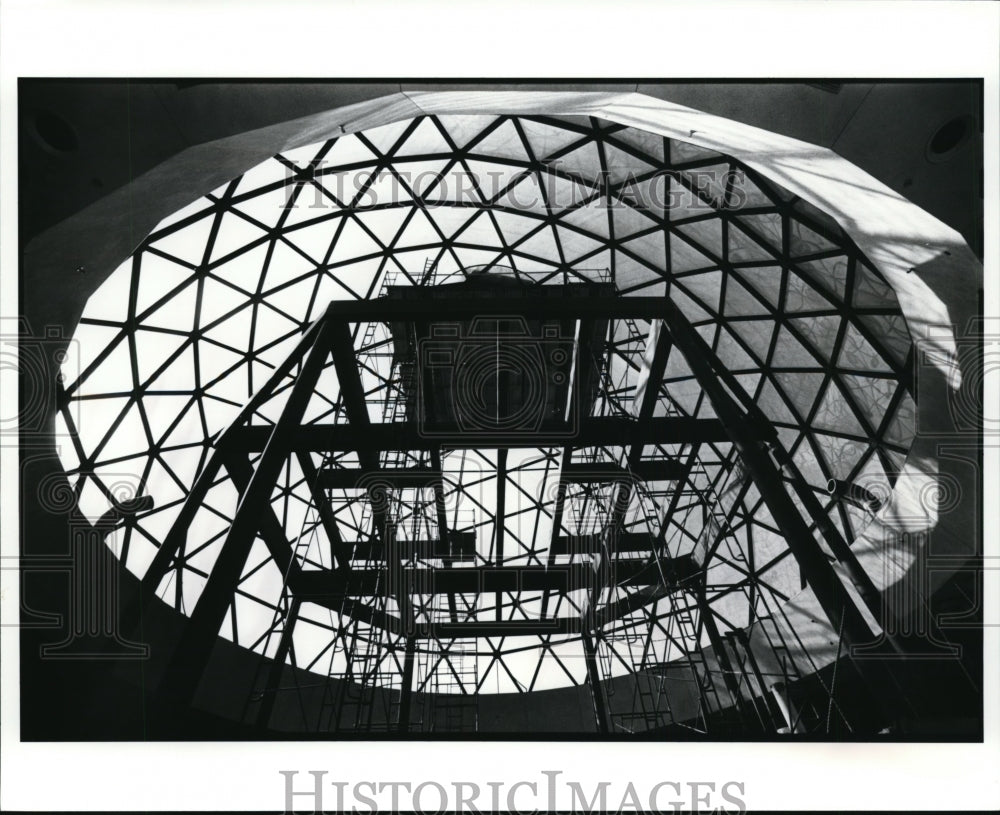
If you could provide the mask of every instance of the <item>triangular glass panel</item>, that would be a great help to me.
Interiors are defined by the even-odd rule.
[[[734,275],[730,274],[726,281],[725,307],[724,312],[726,316],[745,316],[766,315],[770,313],[767,305],[749,291],[737,281]]]
[[[664,158],[664,138],[660,135],[632,127],[614,132],[612,139],[627,144],[648,156],[653,162],[662,163]]]
[[[780,266],[763,266],[761,267],[748,267],[740,268],[736,273],[754,289],[765,297],[772,307],[777,308],[781,291],[782,271]]]
[[[662,269],[665,265],[666,259],[663,230],[656,231],[623,243],[621,247],[640,257],[656,269]]]
[[[825,379],[824,374],[814,373],[803,373],[777,372],[772,374],[773,379],[782,392],[785,398],[795,409],[799,416],[797,423],[806,419],[812,410],[821,386]]]
[[[216,234],[211,254],[211,263],[216,264],[222,259],[239,249],[267,237],[267,233],[244,218],[230,211],[224,214]]]
[[[701,269],[717,268],[718,263],[695,248],[685,240],[676,236],[671,236],[670,245],[670,268],[674,274]]]
[[[820,315],[814,317],[789,319],[789,324],[802,334],[813,348],[820,353],[824,360],[831,360],[842,319],[839,315]]]
[[[785,311],[789,313],[808,311],[827,311],[834,310],[835,306],[813,286],[793,271],[789,270],[785,304]]]
[[[713,271],[704,273],[691,275],[676,279],[676,286],[683,289],[696,298],[712,313],[716,315],[720,314],[720,301],[722,278],[722,271]]]
[[[843,302],[846,285],[848,267],[846,257],[839,256],[800,262],[797,266],[809,274],[811,281],[836,298],[837,302]]]
[[[367,230],[363,229],[354,217],[348,217],[333,246],[333,251],[330,255],[330,263],[334,264],[369,255],[382,254],[383,250]]]
[[[545,162],[553,153],[561,151],[570,145],[588,138],[582,134],[547,124],[536,122],[529,119],[520,119],[520,124],[536,160]]]
[[[361,163],[370,163],[375,161],[375,155],[353,134],[347,134],[336,139],[335,143],[327,154],[324,168]]]
[[[136,314],[139,315],[177,286],[191,278],[193,273],[190,269],[160,257],[152,253],[146,252],[139,256],[140,269],[136,305]]]
[[[677,226],[673,228],[687,236],[705,253],[715,257],[722,258],[722,222],[714,217]]]
[[[748,233],[767,246],[773,254],[778,255],[782,252],[783,236],[782,216],[778,213],[763,213],[765,214],[745,215],[737,216],[740,223]]]
[[[214,213],[210,213],[197,221],[171,234],[160,238],[150,244],[155,248],[193,266],[201,265],[214,220]]]
[[[742,262],[765,261],[775,262],[775,256],[764,248],[760,243],[750,237],[734,223],[730,221],[728,229],[728,261],[735,263]]]
[[[796,258],[821,253],[837,248],[833,243],[796,219],[792,217],[789,222],[790,231],[789,240],[789,249],[791,257]]]
[[[438,128],[430,117],[423,117],[413,132],[409,135],[404,143],[395,153],[395,157],[412,156],[420,156],[443,153],[448,155],[452,152],[450,147]]]
[[[729,323],[730,330],[743,340],[759,361],[759,365],[764,365],[766,361],[776,323],[772,320],[740,320]]]
[[[560,220],[577,227],[601,239],[608,239],[610,235],[607,198],[599,197],[581,206],[565,210],[560,216]],[[619,235],[616,222],[615,228],[616,236],[621,238],[626,233]],[[647,223],[651,223],[646,219],[642,219]]]
[[[412,120],[402,120],[362,131],[364,138],[375,147],[378,152],[384,155],[390,152],[397,143],[404,132],[411,124]]]
[[[623,150],[610,143],[605,143],[604,152],[608,177],[612,184],[619,184],[626,179],[638,177],[656,171],[655,167],[642,159]]]
[[[699,161],[704,159],[720,157],[720,154],[714,151],[689,142],[682,141],[675,139],[669,140],[671,160],[672,164],[681,164],[693,161]]]
[[[864,337],[855,325],[851,322],[847,327],[838,360],[838,366],[844,369],[891,373],[893,369],[881,356]]]
[[[868,436],[835,381],[831,381],[827,388],[820,405],[815,415],[814,424],[816,428],[864,437]]]
[[[529,158],[516,128],[511,120],[505,120],[486,136],[472,147],[472,154],[492,156],[527,162]]]

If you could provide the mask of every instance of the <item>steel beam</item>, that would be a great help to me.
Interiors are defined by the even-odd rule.
[[[396,561],[415,558],[437,558],[444,559],[450,557],[457,561],[471,561],[475,559],[474,535],[460,533],[452,536],[451,546],[437,538],[423,540],[402,540],[394,539],[388,548],[379,541],[365,540],[352,544],[347,544],[351,561]]]
[[[449,553],[443,558],[444,568],[449,571],[452,567],[453,561],[451,554],[451,539],[448,526],[443,483],[440,475],[442,471],[442,465],[439,448],[435,447],[430,451],[431,467],[439,473],[435,484],[434,497],[435,510],[440,538],[444,549]],[[458,622],[458,615],[456,599],[453,592],[448,592],[448,600],[449,614],[453,622]]]
[[[399,488],[425,488],[434,486],[443,480],[440,469],[424,467],[379,468],[372,470],[361,468],[339,468],[327,467],[319,472],[318,484],[323,489],[354,489],[374,484],[387,485]]]
[[[126,619],[137,619],[137,615],[130,612],[142,610],[155,594],[156,589],[169,570],[171,565],[186,542],[189,528],[196,514],[202,507],[208,492],[214,483],[223,463],[224,453],[216,447],[211,453],[204,467],[198,475],[175,520],[156,553],[140,582],[138,598],[139,609],[131,609]]]
[[[508,450],[498,448],[497,453],[496,480],[497,478],[494,528],[495,536],[495,554],[494,561],[498,567],[502,567],[504,559],[506,508],[506,491]],[[502,619],[502,592],[497,591],[495,595],[495,615],[498,622]]]
[[[278,518],[269,499],[259,510],[259,533],[281,574],[293,581],[300,568],[298,562],[293,559],[292,548],[287,536],[284,526]],[[249,462],[234,455],[227,459],[226,467],[239,494],[244,495],[253,477],[253,469]]]
[[[562,529],[562,522],[568,481],[565,476],[566,471],[570,464],[572,457],[572,447],[567,446],[562,449],[559,480],[557,486],[553,512],[549,546],[546,560],[547,568],[551,568],[555,562],[556,550],[556,545],[561,535]],[[549,594],[547,591],[543,596],[541,614],[544,618],[548,614]]]
[[[404,663],[401,684],[401,693],[398,711],[398,730],[402,733],[408,733],[410,726],[412,699],[412,690],[416,645],[416,638],[412,636],[407,636],[405,642]]]
[[[434,298],[404,299],[381,298],[373,300],[331,301],[331,317],[349,322],[428,322],[441,319],[442,315],[453,321],[464,321],[487,316],[507,317],[512,316],[542,320],[567,320],[654,319],[663,317],[671,301],[666,297],[646,296],[624,297],[610,299],[602,297],[567,297],[542,299],[521,294],[507,295],[496,293],[487,298],[471,298],[464,292],[446,293],[439,288]]]
[[[662,328],[662,322],[651,322],[651,331],[657,331],[655,347],[644,389],[638,407],[637,416],[639,423],[647,423],[652,419],[662,383],[670,350],[670,341],[668,332]],[[656,480],[684,480],[690,469],[675,460],[656,462],[645,462],[641,460],[644,444],[638,441],[632,443],[626,456],[627,468],[635,476],[645,481]],[[619,485],[612,509],[612,528],[617,530],[622,526],[631,498],[633,484],[631,479],[621,481]]]
[[[430,623],[422,622],[406,627],[400,618],[373,607],[369,604],[352,599],[346,599],[341,606],[340,598],[335,598],[335,603],[329,603],[323,598],[316,598],[314,602],[339,612],[343,610],[345,615],[378,627],[398,636],[411,636],[417,639],[482,638],[496,638],[512,636],[531,636],[550,635],[559,636],[579,634],[583,628],[579,617],[493,621],[478,620],[455,623],[446,621]]]
[[[323,317],[314,321],[305,331],[290,354],[284,359],[242,409],[228,427],[217,436],[216,444],[188,494],[178,515],[141,580],[137,600],[139,609],[131,609],[126,619],[138,619],[138,615],[132,612],[141,611],[154,595],[157,588],[169,569],[171,563],[185,544],[190,524],[203,505],[208,491],[214,483],[223,461],[228,440],[238,431],[242,429],[253,413],[268,397],[315,342],[323,323]]]
[[[390,450],[430,450],[436,447],[452,449],[535,448],[559,445],[582,447],[659,444],[686,444],[730,440],[724,424],[719,419],[699,419],[687,417],[656,417],[641,423],[631,417],[584,417],[575,428],[565,424],[543,424],[533,435],[477,432],[472,434],[457,429],[447,434],[428,438],[417,425],[409,422],[369,423],[362,425],[320,423],[301,426],[293,432],[290,443],[294,451],[355,451],[367,453]],[[228,442],[248,452],[260,452],[266,444],[271,428],[263,426],[248,426],[234,430]],[[766,438],[766,427],[753,424],[745,429],[751,438]],[[365,465],[366,469],[378,469],[378,465]]]
[[[394,565],[373,569],[353,569],[348,576],[329,570],[301,570],[289,584],[292,593],[302,599],[376,596],[385,593],[390,570],[397,569],[404,590],[422,594],[467,594],[498,591],[511,592],[549,591],[564,593],[592,586],[595,582],[594,569],[590,564],[568,564],[570,565],[455,568],[400,568]],[[660,581],[643,560],[616,562],[613,567],[622,582],[633,581],[630,585],[651,585]]]
[[[603,685],[600,675],[597,661],[595,644],[590,630],[582,630],[581,639],[586,663],[588,682],[590,686],[598,731],[604,734],[609,732],[608,714]]]
[[[340,397],[347,414],[348,424],[336,425],[350,436],[362,435],[369,429],[371,424],[350,328],[347,321],[331,317],[331,352],[340,390]],[[389,536],[388,522],[385,504],[370,493],[373,523],[376,535],[383,540]],[[357,450],[359,460],[364,470],[375,471],[380,467],[378,449],[372,448],[352,448]],[[337,448],[319,448],[329,451]],[[297,450],[305,449],[297,446]]]
[[[600,535],[594,534],[575,536],[560,535],[553,544],[553,551],[555,555],[599,554],[604,552]],[[615,535],[614,548],[617,553],[636,552],[651,555],[653,542],[649,534],[641,532],[639,533],[619,533]],[[689,561],[688,556],[683,556],[681,560]]]
[[[846,640],[852,644],[870,643],[875,636],[838,577],[785,489],[780,470],[772,459],[768,449],[756,433],[751,432],[751,421],[729,393],[716,374],[715,367],[721,367],[707,343],[693,328],[684,315],[673,304],[667,304],[666,322],[674,342],[726,428],[746,467],[834,630],[843,628]]]
[[[284,625],[273,661],[268,672],[266,683],[256,721],[257,728],[267,729],[273,711],[285,664],[292,646],[294,627],[297,621],[300,608],[301,600],[293,597],[290,602]]]
[[[559,535],[554,546],[554,555],[577,555],[603,553],[599,535],[588,534],[584,535]],[[397,541],[394,551],[398,553],[398,557],[406,559],[415,557],[432,558],[444,558],[449,554],[437,538],[430,540],[409,540]],[[645,557],[650,555],[652,544],[648,533],[619,533],[616,549],[619,553],[640,553]],[[353,561],[387,560],[387,549],[378,542],[360,541],[353,544],[345,544]],[[463,549],[451,548],[452,557],[457,559],[473,560],[475,555],[471,536],[468,545],[464,545],[465,538],[452,535],[452,542],[463,542]],[[686,555],[675,558],[661,558],[661,564],[676,561],[685,576],[689,571],[690,557]]]
[[[681,463],[671,459],[655,461],[636,461],[626,468],[614,463],[571,464],[563,469],[563,479],[570,483],[603,483],[620,482],[627,488],[637,479],[644,481],[670,481],[682,479],[686,471]],[[633,447],[641,452],[642,444],[637,444]]]
[[[226,613],[231,603],[249,552],[261,525],[262,509],[270,506],[270,498],[282,466],[289,455],[289,442],[294,429],[300,426],[304,414],[332,345],[332,321],[321,321],[321,325],[279,418],[274,426],[248,486],[243,493],[215,564],[162,678],[158,693],[177,704],[190,705],[213,648]]]
[[[706,597],[703,580],[693,593],[699,610],[699,617],[702,621],[722,673],[725,686],[731,698],[733,705],[742,720],[743,714],[743,702],[735,672],[725,643],[720,633],[715,619]]]
[[[313,503],[316,507],[331,547],[331,562],[335,561],[338,567],[345,572],[349,570],[350,552],[341,535],[329,501],[324,493],[320,477],[308,452],[299,452],[297,456],[299,464],[309,488]]]
[[[849,577],[869,611],[882,626],[884,639],[897,654],[903,654],[904,650],[884,619],[886,608],[879,591],[874,582],[862,566],[847,541],[822,507],[814,491],[808,486],[793,459],[779,443],[773,446],[775,458],[781,467],[789,471],[792,485],[811,519],[826,541],[832,552],[843,565]]]

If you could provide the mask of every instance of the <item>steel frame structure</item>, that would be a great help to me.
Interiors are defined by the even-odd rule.
[[[449,155],[439,180],[455,167],[474,175],[478,147],[506,128],[516,133],[526,157],[488,156],[509,171],[504,189],[482,199],[454,234],[406,245],[407,252],[431,254],[422,275],[408,271],[400,254],[401,237],[417,214],[427,215],[433,186],[408,190],[412,209],[389,240],[365,220],[390,208],[362,203],[377,174],[350,200],[335,200],[336,210],[292,223],[292,207],[245,248],[219,250],[219,232],[230,219],[265,226],[249,209],[256,197],[280,192],[292,203],[314,190],[326,202],[336,198],[324,181],[340,168],[365,169],[368,158],[324,167],[338,140],[322,145],[309,161],[277,156],[285,176],[252,189],[240,178],[209,198],[208,208],[176,219],[145,239],[130,266],[129,319],[63,393],[60,408],[78,459],[78,495],[90,484],[105,492],[102,452],[126,418],[126,407],[97,442],[85,444],[75,430],[71,404],[86,397],[86,382],[123,344],[129,349],[135,387],[125,396],[151,427],[141,403],[148,392],[186,398],[209,436],[204,396],[239,363],[195,390],[150,388],[185,352],[185,343],[151,370],[140,372],[138,332],[187,282],[151,301],[143,295],[144,263],[165,262],[185,268],[197,287],[199,308],[230,262],[259,247],[271,257],[306,229],[334,225],[336,235],[323,257],[308,257],[315,273],[332,280],[358,260],[378,262],[368,285],[356,290],[336,279],[351,299],[332,301],[319,319],[269,340],[253,357],[302,337],[283,361],[272,354],[263,386],[258,365],[249,365],[246,386],[258,395],[232,407],[230,428],[202,446],[192,487],[171,505],[177,515],[164,536],[148,533],[140,516],[123,531],[122,560],[142,537],[158,545],[142,580],[145,597],[167,596],[193,619],[164,683],[164,692],[180,700],[194,698],[200,669],[227,618],[236,642],[242,585],[264,564],[248,556],[259,541],[283,577],[281,600],[265,602],[275,619],[255,632],[247,646],[295,662],[294,629],[306,603],[363,620],[392,636],[393,676],[414,676],[418,640],[446,633],[448,623],[414,622],[391,591],[383,608],[362,602],[388,581],[428,581],[420,569],[356,568],[360,560],[383,564],[391,546],[405,545],[399,555],[441,561],[433,576],[454,618],[472,580],[452,555],[449,522],[433,486],[448,475],[440,451],[485,464],[498,488],[464,532],[490,530],[489,551],[476,553],[478,595],[495,597],[476,692],[492,669],[505,670],[516,688],[530,688],[504,662],[503,638],[536,637],[573,684],[589,683],[597,697],[614,672],[635,674],[709,645],[712,659],[691,672],[716,671],[698,687],[742,704],[741,670],[722,632],[757,626],[777,641],[790,586],[767,580],[789,556],[818,594],[835,630],[858,642],[869,630],[829,567],[831,558],[843,563],[868,611],[879,614],[877,592],[847,546],[867,516],[814,487],[836,476],[849,484],[876,461],[891,479],[907,446],[886,438],[908,396],[907,350],[893,326],[902,319],[886,285],[832,222],[733,160],[670,139],[638,140],[622,126],[540,117],[494,117],[460,145],[446,120],[430,115],[398,128],[390,144],[362,133],[355,137],[378,167],[405,186],[393,162],[430,160],[438,154],[405,152],[421,126],[440,133]],[[444,257],[466,266],[474,225],[486,217],[501,235],[502,247],[485,267],[509,264],[513,274],[543,286],[576,276],[607,251],[618,297],[568,306],[576,319],[609,318],[610,370],[593,413],[558,444],[518,457],[496,437],[441,436],[430,442],[397,415],[371,420],[395,399],[386,322],[434,316],[415,304],[372,297],[397,279],[427,285]],[[593,590],[601,582],[577,562],[560,572],[556,559],[596,557],[599,543],[563,519],[567,507],[599,507],[630,547],[647,538],[665,573],[725,571],[729,579],[706,580],[695,594],[697,614],[688,636],[674,632],[667,580],[634,566],[629,591],[596,609],[591,627],[566,616],[547,630],[537,619],[566,606],[566,586]],[[411,491],[408,517],[426,526],[423,537],[394,540],[375,500],[368,517],[344,521],[365,499],[330,505],[329,489],[348,493],[371,480]],[[186,532],[212,491],[231,482],[239,509],[213,538],[186,546]],[[503,198],[527,177],[544,192],[547,178],[582,187],[581,201],[560,210],[547,198],[541,213],[516,209]],[[613,199],[645,225],[630,232],[609,206],[600,246],[577,257],[563,251],[563,233],[592,238],[598,233],[581,219],[592,204]],[[212,225],[199,264],[168,251],[169,238],[204,220]],[[642,197],[661,178],[703,209],[642,208]],[[335,244],[350,227],[362,229],[378,248],[371,255],[335,261]],[[510,578],[533,580],[540,569],[538,612],[525,613],[508,590]],[[560,485],[553,496],[526,495],[515,476],[536,467]],[[587,144],[601,157],[599,179],[558,166]],[[544,546],[510,527],[516,514],[549,519],[551,532]],[[596,625],[641,631],[643,660],[632,660],[620,636],[590,637]],[[585,647],[583,673],[561,663],[555,644],[567,636],[579,637]],[[786,683],[810,671],[808,649],[781,644],[774,651],[795,652],[777,680]],[[305,273],[269,290],[262,278],[250,300],[254,314],[271,307],[268,296],[308,281]],[[810,429],[833,393],[848,412],[842,426]],[[843,468],[829,454],[830,438],[866,448]],[[564,133],[563,145],[542,155],[532,133],[542,128]],[[546,317],[551,306],[526,300],[502,303],[507,312]],[[639,174],[616,180],[611,153],[643,163]],[[773,535],[789,544],[761,561],[753,536]],[[505,241],[500,222],[514,215],[532,224],[517,240]],[[699,169],[724,167],[725,189],[699,187]],[[811,333],[809,320],[838,322],[831,347]],[[316,412],[317,384],[331,374],[340,388]],[[312,515],[296,532],[289,504],[302,495]],[[840,384],[847,380],[895,383],[873,396]],[[527,250],[532,239],[553,232],[557,256]],[[595,704],[595,720],[610,732],[617,726],[606,699]],[[764,318],[774,323],[764,343],[740,329]],[[150,458],[184,486],[160,442]],[[318,531],[329,549],[323,565],[305,540]],[[484,314],[482,303],[453,302],[452,316]],[[755,380],[728,357],[735,354],[768,371]],[[859,364],[857,348],[876,349],[878,374]],[[808,400],[782,384],[798,377],[815,385]],[[184,577],[206,581],[191,609]],[[697,397],[682,404],[673,392],[686,383],[697,385]],[[738,212],[732,205],[739,178],[751,195]],[[782,416],[755,405],[776,390]],[[215,316],[197,337],[241,312],[242,306]],[[736,292],[755,303],[749,314],[730,308]],[[663,254],[651,257],[639,245],[662,236]],[[84,315],[83,326],[115,328],[115,321]],[[749,609],[745,620],[733,617],[734,595]],[[197,565],[200,552],[218,552],[208,568]],[[759,275],[776,268],[774,291]],[[575,479],[574,466],[591,471],[590,481]],[[314,670],[324,652],[300,663]],[[818,283],[820,269],[836,283]],[[330,618],[331,642],[340,627]]]
[[[388,518],[386,500],[374,491],[438,488],[436,503],[441,502],[441,440],[424,441],[431,466],[386,467],[393,448],[373,443],[363,432],[371,427],[350,327],[374,320],[427,320],[425,304],[375,300],[360,308],[333,302],[305,334],[299,346],[216,442],[214,456],[241,487],[239,504],[214,567],[160,687],[173,702],[190,703],[240,581],[254,538],[260,534],[283,573],[287,611],[276,618],[281,627],[273,665],[280,666],[292,650],[292,633],[303,601],[318,603],[367,626],[364,654],[359,657],[355,632],[333,730],[340,729],[344,693],[354,686],[399,700],[379,717],[382,725],[409,732],[415,642],[435,640],[461,695],[475,695],[461,684],[464,672],[453,663],[455,642],[470,638],[578,633],[599,731],[608,733],[610,713],[602,688],[611,672],[598,670],[598,643],[615,653],[603,630],[622,614],[621,601],[610,600],[619,586],[641,587],[625,606],[632,615],[654,599],[689,594],[670,615],[684,630],[681,643],[701,698],[700,717],[742,701],[729,676],[734,673],[706,600],[705,561],[700,564],[691,555],[671,559],[649,533],[620,538],[630,491],[643,488],[641,474],[661,481],[687,478],[690,470],[674,460],[641,462],[636,451],[662,440],[693,446],[717,438],[721,427],[737,448],[809,584],[814,587],[831,622],[844,633],[846,642],[869,642],[873,635],[788,493],[777,462],[788,460],[771,426],[740,406],[723,384],[725,373],[701,337],[667,297],[602,302],[600,311],[650,320],[661,318],[672,342],[681,350],[722,421],[716,422],[664,418],[654,423],[646,399],[637,417],[606,417],[605,432],[620,443],[627,439],[628,460],[640,473],[609,463],[574,464],[574,451],[596,445],[584,426],[564,446],[554,512],[553,539],[545,566],[505,566],[502,554],[491,564],[449,570],[456,558],[475,561],[474,552],[455,552],[453,532],[438,505],[436,539],[396,541],[396,522]],[[302,418],[326,360],[332,356],[337,371],[346,430],[356,432],[353,442],[335,442],[326,454],[353,446],[360,468],[328,468],[310,473],[317,514],[328,530],[331,568],[309,570],[269,504],[281,467],[301,449]],[[616,501],[591,535],[578,527],[570,537],[559,534],[569,484],[609,483],[617,487]],[[456,594],[476,612],[481,593],[545,592],[539,620],[480,620],[478,613],[459,618]],[[344,541],[328,516],[331,504],[322,491],[360,488],[373,518],[367,540]],[[244,432],[246,419],[272,394],[271,386],[295,366],[299,369],[277,422],[269,430],[260,455],[250,462],[258,448]],[[450,315],[533,314],[538,303],[522,296],[471,305],[459,296],[434,302]],[[405,644],[404,666],[396,665],[404,680],[393,695],[390,681],[374,682],[367,665],[396,655],[381,638],[389,633]],[[173,528],[143,580],[150,596],[184,541],[186,516]],[[546,618],[549,593],[565,595],[582,588],[591,601],[577,616]],[[700,629],[720,661],[728,703],[722,700],[705,668]],[[417,623],[419,595],[448,596],[448,614]],[[255,720],[266,727],[282,672],[271,668]],[[572,319],[588,319],[593,304],[569,298],[547,306]],[[599,555],[595,562],[555,565],[559,551]],[[199,486],[215,479],[215,466],[206,467],[185,506],[197,506]],[[366,710],[370,725],[374,697],[360,695],[354,727]],[[404,566],[427,555],[444,562],[441,568]],[[770,693],[749,653],[761,695]],[[411,441],[400,427],[380,438]],[[332,437],[332,428],[312,425],[317,438]],[[618,554],[638,549],[641,558],[621,561]],[[394,599],[398,617],[385,611],[389,598]],[[655,705],[651,717],[644,711],[648,724],[658,725]],[[662,382],[650,381],[648,394],[657,392]],[[662,377],[663,366],[654,360],[653,369]],[[369,559],[365,567],[357,567],[359,556]]]

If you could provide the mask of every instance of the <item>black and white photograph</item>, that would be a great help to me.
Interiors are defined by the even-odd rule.
[[[394,49],[398,30],[365,62],[300,72],[260,53],[258,70],[171,61],[103,70],[58,60],[53,71],[4,66],[3,263],[3,713],[5,810],[240,809],[275,811],[751,811],[764,808],[993,808],[1000,800],[989,770],[997,754],[997,297],[997,67],[958,71],[941,55],[924,71],[807,69],[716,74],[642,58],[640,77],[592,40],[564,64],[531,75],[468,42],[422,62],[418,42],[383,69],[375,55]],[[822,793],[807,786],[828,768],[868,789],[883,770],[884,789]],[[80,755],[77,790],[44,792],[47,762],[72,765]],[[956,3],[970,18],[1000,24],[987,5]]]

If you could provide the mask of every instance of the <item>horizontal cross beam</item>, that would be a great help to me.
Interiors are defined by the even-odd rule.
[[[628,417],[587,417],[574,428],[562,423],[557,426],[543,426],[535,430],[516,434],[457,429],[429,437],[417,425],[408,422],[374,423],[365,425],[321,423],[301,426],[291,432],[289,442],[293,451],[344,451],[431,450],[441,447],[453,449],[536,448],[555,446],[616,446],[636,444],[676,444],[729,441],[726,429],[720,420],[683,417],[657,417],[642,423]],[[261,452],[270,436],[271,427],[254,425],[233,429],[224,443],[236,446],[247,452]],[[758,431],[759,438],[765,438],[764,428]]]
[[[362,468],[336,468],[328,467],[319,472],[319,485],[324,489],[351,489],[377,487],[383,485],[407,488],[418,488],[433,487],[442,480],[441,470],[423,467],[366,469]]]
[[[553,591],[561,594],[592,587],[599,578],[593,564],[576,563],[567,565],[454,568],[404,568],[395,564],[381,568],[355,568],[347,575],[329,570],[302,570],[290,584],[293,594],[304,599],[323,597],[363,597],[390,593],[398,585],[408,594],[435,594],[460,593]],[[612,560],[607,569],[611,584],[648,585],[660,583],[657,571],[649,568],[644,559]]]
[[[562,476],[564,481],[571,483],[601,483],[643,481],[679,480],[683,478],[685,469],[681,463],[672,459],[640,461],[628,468],[612,463],[584,463],[568,464],[563,467]]]
[[[447,488],[449,476],[434,468],[418,467],[382,468],[371,470],[360,468],[329,468],[320,471],[318,484],[325,489],[356,489],[384,485],[400,488],[425,488],[432,487],[443,481]],[[684,476],[684,466],[673,460],[643,461],[628,469],[612,463],[578,464],[567,465],[563,470],[563,480],[570,483],[590,484],[629,481],[678,480]]]
[[[492,620],[435,621],[405,622],[398,617],[370,605],[355,601],[346,601],[344,610],[351,616],[394,634],[419,639],[447,639],[459,637],[480,638],[496,638],[508,636],[566,635],[579,634],[583,626],[582,617],[576,616],[540,619]],[[325,600],[317,600],[321,604],[325,604]]]
[[[515,295],[492,294],[487,298],[470,298],[466,292],[447,293],[437,288],[433,297],[392,298],[352,301],[334,301],[329,304],[329,317],[350,322],[399,322],[441,320],[465,321],[484,316],[519,316],[528,319],[560,320],[571,319],[655,319],[665,317],[671,302],[669,298],[645,296],[608,298],[604,297],[584,297],[538,298],[530,289]]]

